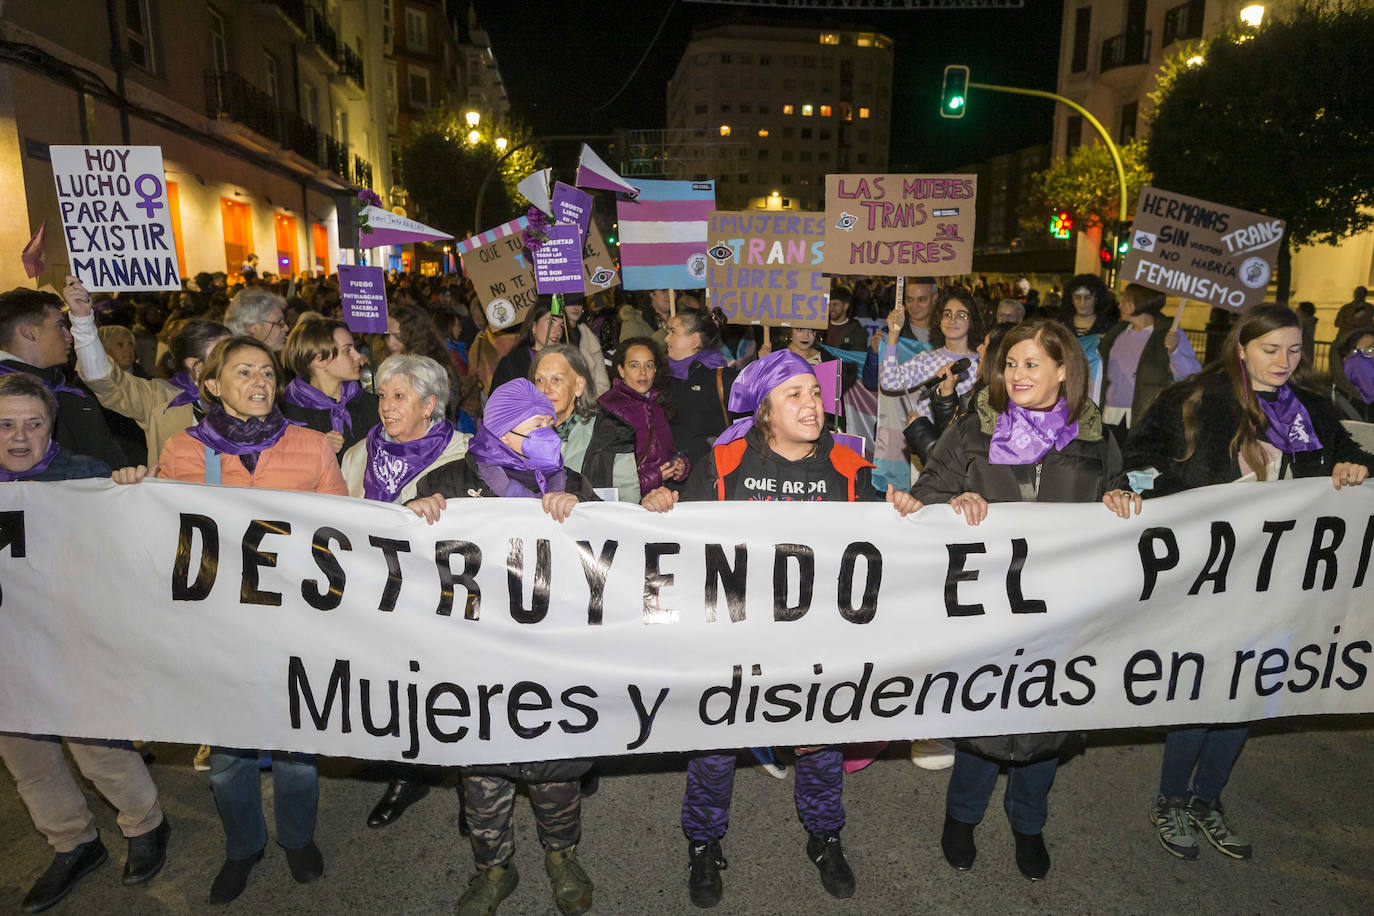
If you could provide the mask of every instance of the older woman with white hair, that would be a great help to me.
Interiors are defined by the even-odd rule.
[[[281,350],[290,327],[285,318],[285,298],[267,289],[256,287],[246,287],[233,297],[225,316],[225,323],[235,336],[244,335],[251,336],[264,343],[275,353]]]
[[[449,370],[430,357],[402,353],[384,359],[375,374],[380,422],[343,455],[342,471],[350,496],[401,504],[416,498],[416,482],[427,472],[462,458],[467,452],[470,435],[457,432],[444,414],[450,395]],[[384,794],[370,812],[366,823],[373,828],[383,827],[397,820],[409,806],[430,791],[421,769],[400,764],[390,770],[391,779]]]

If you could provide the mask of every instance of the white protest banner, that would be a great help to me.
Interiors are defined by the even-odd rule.
[[[972,272],[977,175],[971,174],[827,174],[825,216],[829,244],[825,245],[824,271],[829,274],[858,274],[888,276],[932,275],[945,276]]]
[[[49,149],[71,272],[91,291],[121,291],[180,290],[181,284],[160,146],[53,146]]]
[[[889,505],[801,501],[682,504],[665,516],[620,504],[580,506],[559,526],[532,500],[455,499],[433,527],[402,508],[358,499],[154,481],[124,488],[102,481],[0,486],[0,731],[146,739],[453,764],[726,748],[1254,720],[1267,717],[1372,711],[1374,487],[1335,491],[1325,479],[1214,487],[1147,502],[1143,515],[1122,521],[1099,504],[999,504],[976,529],[940,505],[901,520]]]
[[[825,245],[825,215],[821,213],[716,210],[710,213],[707,286],[708,304],[723,311],[730,323],[815,328],[827,327],[830,278],[819,272]]]
[[[1285,227],[1285,221],[1149,186],[1140,190],[1128,247],[1119,277],[1164,293],[1238,311],[1263,302],[1275,266]]]

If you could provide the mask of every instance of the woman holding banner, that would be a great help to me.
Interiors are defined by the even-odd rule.
[[[250,336],[238,336],[220,342],[204,361],[198,393],[207,413],[196,425],[171,437],[162,451],[157,476],[191,482],[345,495],[347,490],[331,445],[322,433],[290,424],[277,407],[281,374],[277,357],[264,343]],[[226,837],[226,858],[210,889],[210,902],[220,904],[234,900],[245,890],[250,871],[263,855],[268,836],[261,803],[258,749],[211,747],[210,760],[211,784]],[[272,764],[277,843],[283,847],[292,876],[298,883],[310,883],[323,875],[323,858],[313,839],[319,782],[314,755],[273,751]]]
[[[1282,305],[1260,305],[1246,313],[1228,335],[1220,358],[1194,377],[1164,390],[1134,427],[1124,453],[1131,486],[1148,497],[1168,495],[1193,488],[1236,481],[1272,481],[1290,477],[1330,476],[1334,488],[1361,484],[1374,468],[1374,456],[1360,449],[1342,425],[1330,399],[1307,388],[1295,376],[1302,359],[1302,328],[1297,314]],[[1162,847],[1173,856],[1195,860],[1199,855],[1198,834],[1228,858],[1249,859],[1253,848],[1224,819],[1220,797],[1249,731],[1247,725],[1172,729],[1166,737],[1160,787],[1148,813]]]
[[[341,455],[365,437],[377,418],[378,396],[363,389],[358,379],[367,359],[356,348],[353,336],[344,322],[330,319],[304,320],[294,326],[288,337],[282,355],[285,365],[296,375],[283,391],[281,410],[285,416],[324,434],[336,453]]]
[[[527,785],[557,906],[563,914],[583,913],[592,906],[593,885],[577,857],[577,845],[581,837],[581,778],[592,766],[587,760],[559,760],[464,768],[463,781],[464,812],[471,829],[470,840],[478,870],[459,902],[459,914],[492,913],[516,888],[519,878],[512,859],[514,852],[513,816],[517,781]],[[426,474],[418,482],[419,497],[407,504],[430,523],[437,521],[448,499],[483,496],[539,499],[544,511],[559,523],[565,521],[580,501],[597,501],[596,495],[577,473],[564,467],[561,442],[553,427],[556,417],[555,405],[526,378],[512,380],[491,392],[482,421],[465,456]]]
[[[1104,431],[1100,414],[1087,395],[1087,361],[1072,334],[1059,322],[1040,319],[1019,324],[1007,332],[988,370],[988,386],[977,394],[970,411],[954,421],[940,438],[911,494],[922,503],[947,503],[971,525],[978,525],[989,513],[989,503],[1027,501],[1064,502],[1103,502],[1125,518],[1141,501],[1119,491],[1106,492],[1122,467],[1118,446]],[[1005,808],[1013,830],[1017,865],[1025,877],[1038,881],[1047,874],[1051,861],[1041,834],[1048,815],[1048,795],[1055,776],[1063,734],[1028,734],[957,740],[941,843],[947,862],[959,871],[971,868],[975,858],[974,829],[984,815],[1002,764],[1009,766]]]
[[[727,428],[690,476],[680,498],[690,500],[772,500],[796,486],[803,499],[852,502],[881,499],[871,484],[872,465],[846,446],[836,443],[826,429],[820,386],[809,363],[788,349],[767,355],[743,369],[730,393],[732,411],[748,415]],[[719,871],[726,865],[721,846],[729,816],[737,754],[729,751],[694,755],[689,761],[681,822],[689,843],[688,893],[694,906],[713,907],[724,894]],[[817,866],[824,890],[836,898],[849,898],[855,891],[855,876],[843,853],[839,834],[846,820],[842,800],[843,750],[836,746],[797,749],[795,792],[798,813],[809,835],[805,854]],[[677,502],[680,494],[661,487],[646,496],[642,504],[651,511],[668,512]],[[920,507],[916,500],[889,487],[886,499],[904,516]]]

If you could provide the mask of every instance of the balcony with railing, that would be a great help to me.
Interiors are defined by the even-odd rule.
[[[1205,0],[1189,0],[1166,11],[1165,15],[1162,46],[1165,47],[1177,41],[1183,41],[1201,38],[1203,34],[1203,23],[1205,12]]]
[[[303,33],[308,31],[305,0],[258,0],[262,5],[275,8],[285,18]]]
[[[1104,73],[1114,69],[1148,63],[1150,57],[1152,33],[1149,29],[1128,32],[1110,37],[1103,41],[1101,53],[1100,72]]]
[[[364,77],[364,67],[362,59],[355,51],[346,44],[341,43],[338,62],[343,75],[354,81],[360,90],[365,88]]]
[[[310,31],[313,40],[329,59],[338,62],[340,55],[340,44],[337,34],[320,8],[313,5],[309,7]]]

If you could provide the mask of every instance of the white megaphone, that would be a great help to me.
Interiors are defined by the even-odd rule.
[[[611,168],[602,161],[588,145],[583,144],[579,158],[577,175],[574,183],[580,187],[616,191],[635,197],[639,194],[640,189],[628,183]]]

